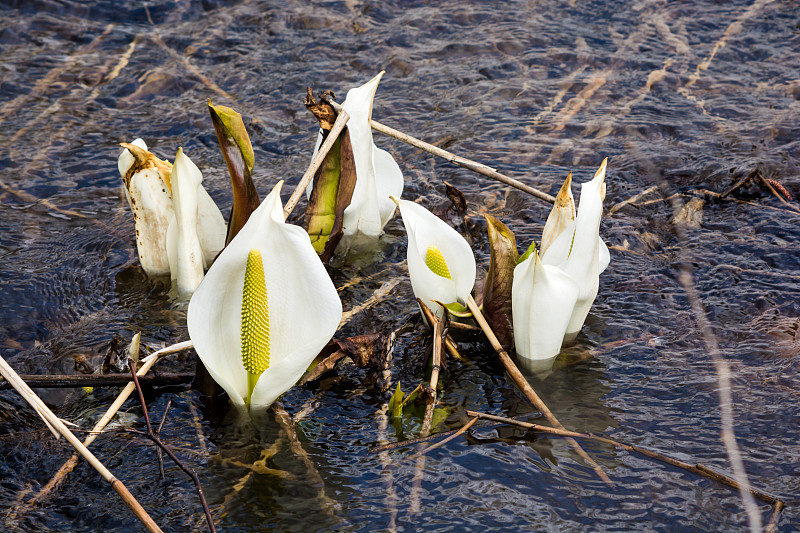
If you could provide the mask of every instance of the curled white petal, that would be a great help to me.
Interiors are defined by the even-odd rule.
[[[470,246],[458,232],[422,206],[410,201],[401,199],[397,201],[408,237],[407,259],[409,274],[415,296],[423,300],[438,316],[442,316],[442,309],[432,301],[437,300],[445,304],[456,302],[465,305],[475,282],[476,270],[476,262]],[[450,280],[433,272],[426,264],[425,260],[428,250],[432,246],[438,248],[444,258],[452,278]]]
[[[570,172],[561,188],[544,227],[539,249],[540,253],[544,256],[552,243],[561,235],[568,231],[575,219],[576,213],[574,199],[571,190],[571,185],[572,175]]]
[[[187,318],[189,333],[198,354],[212,377],[224,388],[235,405],[244,407],[247,394],[247,373],[242,363],[241,350],[241,311],[245,269],[249,251],[256,248],[261,252],[268,298],[270,329],[270,360],[268,369],[260,376],[251,398],[251,410],[267,407],[284,392],[293,386],[338,327],[342,312],[341,303],[335,288],[303,229],[284,222],[279,183],[251,216],[247,223],[215,261],[190,301]]]
[[[174,213],[167,231],[167,252],[172,280],[180,296],[191,295],[203,279],[204,269],[204,257],[197,231],[198,221],[198,188],[202,188],[202,174],[195,164],[179,149],[176,155],[172,173],[172,184]]]
[[[118,158],[118,170],[122,178],[134,163],[135,159],[131,153],[127,149],[123,148]],[[148,150],[146,143],[140,137],[130,143],[144,150]]]
[[[561,269],[555,266],[543,264],[535,252],[524,261],[515,267],[512,288],[512,313],[516,351],[521,358],[529,360],[545,360],[553,358],[558,355],[578,297],[579,289],[577,283]]]

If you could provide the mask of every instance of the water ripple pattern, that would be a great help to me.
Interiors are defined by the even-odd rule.
[[[151,347],[186,339],[185,312],[169,300],[167,280],[147,279],[136,258],[133,222],[116,168],[118,143],[142,136],[157,156],[171,160],[181,146],[202,170],[206,187],[226,216],[232,204],[227,171],[205,106],[208,99],[242,112],[255,149],[254,179],[262,199],[279,178],[292,190],[311,159],[318,126],[301,102],[307,88],[335,91],[341,102],[347,90],[386,70],[375,99],[374,119],[555,194],[569,170],[578,184],[589,179],[604,157],[610,157],[602,234],[611,248],[612,261],[578,342],[563,355],[574,363],[532,384],[566,428],[596,432],[725,471],[731,470],[721,442],[717,378],[678,277],[682,263],[689,263],[705,310],[731,369],[736,434],[752,484],[788,500],[777,530],[800,531],[800,383],[800,214],[796,200],[786,204],[752,180],[723,201],[715,196],[755,170],[800,197],[800,34],[797,1],[735,0],[720,2],[525,0],[503,2],[180,0],[137,2],[33,0],[0,5],[0,351],[21,373],[99,373],[114,335],[127,340],[138,330]],[[376,454],[372,447],[418,437],[421,419],[408,417],[400,433],[384,417],[388,393],[363,385],[364,372],[345,365],[333,379],[291,390],[283,399],[306,455],[293,452],[280,425],[272,419],[254,435],[241,435],[204,410],[198,396],[182,389],[157,390],[148,397],[156,419],[173,399],[164,436],[201,475],[215,518],[223,531],[520,531],[744,531],[748,523],[737,492],[696,475],[600,444],[584,445],[616,483],[604,485],[562,439],[484,425],[428,454],[421,477],[414,460],[386,467],[415,453],[416,444]],[[7,531],[137,531],[137,521],[84,469],[33,513],[19,515],[20,502],[49,479],[67,455],[13,391],[0,393],[0,518]],[[409,390],[423,379],[427,335],[420,326],[405,263],[405,232],[398,217],[387,224],[380,261],[331,268],[348,320],[336,337],[397,331],[390,381]],[[469,204],[465,231],[484,273],[490,260],[483,213],[495,215],[514,231],[521,249],[539,238],[549,207],[534,198],[376,133],[375,143],[392,153],[405,173],[405,195],[434,210],[446,204],[443,180],[462,190]],[[189,531],[204,527],[191,484],[171,467],[161,482],[151,448],[121,434],[96,441],[95,448],[165,530]],[[449,409],[437,431],[460,428],[469,409],[542,422],[508,381],[487,345],[468,338],[464,361],[452,361],[441,382],[440,405]],[[90,396],[76,391],[41,391],[60,416],[87,426],[116,393],[99,387]],[[118,423],[141,427],[138,407],[128,405]],[[164,368],[190,370],[190,356],[172,358]],[[290,220],[302,220],[302,204]],[[675,218],[688,222],[678,233]]]

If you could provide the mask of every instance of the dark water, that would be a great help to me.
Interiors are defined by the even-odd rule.
[[[698,292],[732,371],[737,436],[752,484],[787,499],[779,531],[800,530],[799,347],[800,214],[761,188],[750,184],[724,202],[711,199],[702,190],[723,191],[756,168],[800,196],[800,5],[796,1],[482,2],[147,2],[48,1],[3,3],[0,34],[0,350],[22,374],[97,371],[113,334],[129,339],[137,330],[150,348],[187,339],[184,313],[171,305],[165,285],[147,279],[137,265],[133,226],[116,168],[117,144],[142,135],[156,154],[170,160],[181,145],[204,172],[206,187],[226,214],[231,202],[227,174],[205,106],[206,99],[235,107],[245,115],[256,154],[255,181],[263,197],[279,178],[295,184],[308,164],[316,133],[314,120],[301,104],[306,86],[344,93],[384,70],[373,118],[554,193],[570,169],[579,183],[590,178],[604,156],[610,157],[603,235],[612,248],[612,261],[573,354],[595,356],[533,384],[567,429],[598,432],[729,472],[721,440],[716,376],[677,275],[682,260],[692,264]],[[704,478],[602,445],[584,445],[617,484],[608,488],[559,438],[525,438],[522,431],[482,428],[429,454],[418,489],[413,460],[386,472],[383,464],[411,455],[414,445],[380,456],[369,447],[399,439],[381,413],[388,394],[363,385],[364,371],[347,367],[321,385],[295,388],[284,396],[285,409],[295,416],[306,459],[294,452],[277,422],[269,421],[258,434],[237,435],[207,414],[197,396],[180,388],[159,390],[148,397],[155,419],[173,402],[163,436],[200,475],[221,531],[426,530],[732,531],[746,529],[747,520],[737,492]],[[14,509],[49,479],[70,452],[51,439],[15,392],[0,395],[0,507],[5,531],[133,531],[142,528],[95,473],[82,464],[53,498],[23,516]],[[338,337],[417,326],[399,334],[392,356],[392,383],[410,389],[423,379],[422,360],[427,345],[407,278],[403,226],[397,218],[389,223],[381,262],[332,270],[346,311],[374,298],[337,333]],[[521,247],[538,238],[549,207],[535,199],[377,134],[376,143],[392,152],[404,171],[407,198],[420,198],[428,208],[444,204],[443,179],[463,190],[469,203],[469,231],[480,268],[489,266],[482,213],[497,215],[514,230]],[[101,437],[93,448],[166,531],[203,530],[203,518],[191,485],[172,465],[161,482],[153,450],[135,435]],[[488,347],[475,341],[444,378],[441,402],[452,413],[437,431],[461,427],[465,408],[533,419],[532,408],[509,386]],[[88,413],[105,410],[117,390],[97,389],[92,393],[41,391],[60,416],[90,426]],[[695,198],[706,199],[696,224],[677,234],[670,195],[680,206]],[[122,422],[142,428],[141,410],[129,401]],[[189,369],[191,357],[172,357],[162,368]],[[419,419],[408,421],[402,439],[418,436]],[[653,186],[660,186],[631,205],[615,205]],[[244,466],[260,459],[269,470],[252,473]],[[202,448],[191,412],[200,408]]]

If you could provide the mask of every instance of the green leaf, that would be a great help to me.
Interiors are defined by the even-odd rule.
[[[436,304],[437,303],[444,306],[448,311],[452,315],[461,318],[471,318],[472,314],[470,310],[466,307],[456,302],[448,304],[442,304],[436,300]]]
[[[535,253],[536,247],[535,242],[532,242],[529,246],[525,253],[521,256],[520,256],[516,262],[516,264],[519,264],[526,260],[534,251]]]
[[[313,246],[323,262],[328,262],[343,234],[343,211],[350,204],[356,181],[356,168],[349,133],[346,127],[336,140],[314,177],[313,186],[307,205],[305,216],[305,225]],[[326,102],[316,103],[310,90],[306,98],[306,105],[320,122],[324,141],[332,128],[331,115],[333,108]]]
[[[496,218],[487,214],[486,217],[490,245],[491,259],[483,294],[483,300],[482,304],[485,317],[501,344],[507,351],[511,351],[514,345],[511,298],[512,294],[513,272],[517,263],[518,255],[514,234],[511,230]]]
[[[248,220],[250,215],[260,205],[260,200],[252,179],[252,173],[254,165],[254,154],[252,145],[240,114],[231,108],[224,106],[214,106],[209,99],[208,104],[210,114],[222,152],[229,170],[233,192],[233,205],[228,223],[226,245],[231,241]]]
[[[389,413],[392,418],[402,418],[402,401],[405,394],[402,392],[400,383],[398,383],[395,392],[389,402]]]

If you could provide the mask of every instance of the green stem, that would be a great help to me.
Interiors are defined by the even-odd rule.
[[[247,407],[249,407],[251,403],[251,397],[256,385],[259,378],[260,378],[260,374],[255,374],[248,372],[247,375],[248,386],[248,390],[246,402]]]

